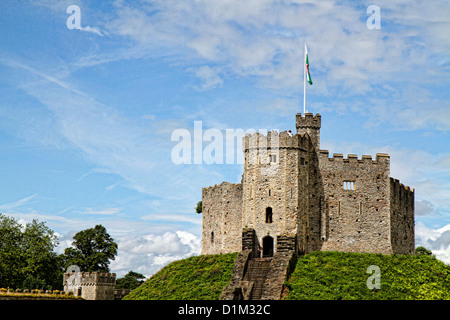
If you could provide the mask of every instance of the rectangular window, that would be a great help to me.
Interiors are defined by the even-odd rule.
[[[276,155],[270,155],[270,162],[272,163],[276,163]]]
[[[343,185],[344,190],[355,190],[354,181],[345,181],[344,180]]]

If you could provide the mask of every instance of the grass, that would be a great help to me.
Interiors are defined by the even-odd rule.
[[[427,299],[431,300],[450,299],[450,267],[432,256],[422,255],[387,255],[364,253],[323,252],[314,252],[307,255],[299,257],[294,271],[285,283],[288,291],[284,298],[288,300],[418,300]],[[130,300],[218,300],[223,289],[229,282],[237,253],[232,254],[197,256],[174,262],[165,267],[124,298]],[[381,285],[380,289],[368,289],[367,282],[372,273],[367,273],[367,268],[373,265],[378,266],[380,271]]]
[[[432,256],[418,255],[388,255],[361,253],[322,252],[314,252],[299,258],[295,270],[286,282],[289,292],[285,298],[291,300],[315,299],[326,300],[422,300],[450,299],[450,267]],[[378,266],[380,270],[381,285],[380,289],[368,289],[367,281],[374,273],[366,273],[367,268],[372,265]]]
[[[228,285],[232,272],[237,253],[229,254],[196,256],[173,262],[165,267],[132,292],[125,297],[124,300],[218,300],[224,287]]]

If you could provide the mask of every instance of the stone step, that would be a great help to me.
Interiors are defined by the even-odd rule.
[[[267,275],[270,271],[271,267],[271,258],[260,258],[254,259],[249,261],[248,263],[246,272],[244,276],[244,280],[254,282],[251,298],[253,300],[258,300],[262,297],[264,290],[264,286]]]

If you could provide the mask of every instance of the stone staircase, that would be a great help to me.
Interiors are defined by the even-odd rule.
[[[269,272],[270,272],[271,258],[257,258],[248,261],[248,265],[243,280],[246,281],[253,282],[253,288],[251,292],[250,299],[253,300],[260,300],[264,291],[265,287],[265,281]]]
[[[277,235],[277,247],[272,257],[255,258],[255,253],[257,252],[258,244],[255,231],[250,228],[244,228],[242,235],[242,251],[238,254],[233,267],[233,272],[229,283],[223,290],[220,299],[223,300],[280,300],[282,296],[285,280],[294,269],[297,261],[296,244],[296,237],[281,235]]]

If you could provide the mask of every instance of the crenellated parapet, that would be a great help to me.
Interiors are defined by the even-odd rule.
[[[304,117],[300,112],[296,116],[296,127],[297,129],[301,128],[305,128],[320,129],[321,127],[321,115],[319,114],[314,115],[311,113],[305,113]]]
[[[308,149],[311,142],[310,137],[306,134],[293,134],[287,131],[284,131],[280,133],[276,131],[270,131],[265,135],[261,133],[246,134],[243,139],[243,150],[244,152],[249,150],[262,149],[268,150],[290,148],[309,150]]]
[[[374,161],[371,155],[364,155],[358,160],[358,155],[354,154],[348,154],[346,159],[343,154],[339,153],[333,153],[333,157],[329,157],[329,150],[319,150],[319,156],[322,161],[327,161],[337,163],[350,163],[369,164],[380,165],[380,164],[389,166],[389,162],[390,158],[389,154],[383,153],[377,153]]]
[[[320,138],[321,118],[321,114],[316,114],[314,117],[312,113],[306,113],[303,117],[300,112],[296,116],[296,128],[298,134],[307,134],[310,136],[312,143],[315,147],[316,151],[320,149]]]
[[[393,189],[399,191],[397,192],[401,192],[403,191],[407,193],[414,193],[414,188],[412,188],[401,183],[398,179],[390,178],[391,185]]]
[[[81,283],[86,286],[89,285],[114,285],[115,287],[116,278],[116,274],[114,273],[92,272],[83,272],[81,275]]]

